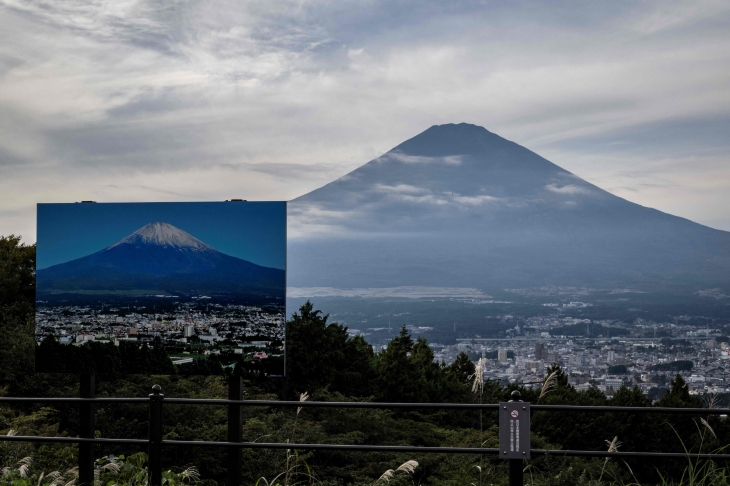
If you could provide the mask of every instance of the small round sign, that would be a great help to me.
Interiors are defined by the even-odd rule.
[[[512,418],[516,418],[520,415],[519,414],[518,410],[512,410],[510,413],[510,414]]]

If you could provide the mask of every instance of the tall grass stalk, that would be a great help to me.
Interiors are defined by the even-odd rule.
[[[295,450],[293,455],[291,449],[286,449],[286,464],[284,486],[289,486],[290,474],[296,473],[299,458],[298,454]],[[297,407],[295,420],[293,425],[291,437],[286,442],[292,443],[294,442],[297,424],[299,415],[303,407]],[[300,394],[299,402],[303,402],[307,401],[309,397],[308,392],[306,392]],[[292,457],[295,459],[294,466],[290,466]],[[305,462],[305,466],[308,467]]]
[[[616,435],[612,441],[605,440],[605,442],[608,447],[608,452],[617,452],[620,446],[621,446],[621,442],[619,441]],[[605,471],[605,468],[610,458],[608,455],[605,459],[604,464],[602,468],[601,473],[599,477],[600,482]]]
[[[683,471],[678,483],[670,478],[665,478],[663,474],[657,469],[657,473],[660,477],[662,486],[723,486],[728,484],[730,479],[725,468],[719,467],[711,460],[701,460],[699,456],[702,452],[706,436],[708,432],[715,436],[714,432],[709,424],[706,420],[700,419],[705,431],[695,420],[695,425],[698,431],[700,438],[700,444],[697,453],[697,457],[687,448],[682,438],[676,429],[670,424],[668,424],[672,429],[679,440],[685,453],[687,460],[687,465]],[[729,446],[724,446],[712,451],[714,453],[720,453]]]
[[[557,370],[556,370],[546,377],[541,388],[541,391],[537,403],[539,404],[541,399],[547,394],[552,391],[557,387]]]
[[[255,486],[282,486],[287,485],[289,480],[303,475],[306,481],[310,485],[320,482],[315,476],[309,465],[305,462],[303,462],[307,473],[300,472],[299,470],[300,466],[299,461],[298,451],[295,450],[291,455],[295,459],[293,465],[287,467],[287,469],[279,474],[269,481],[264,477],[260,477],[255,484]],[[287,450],[287,465],[290,457],[290,450]],[[303,482],[293,482],[291,486],[303,484]],[[278,481],[284,476],[284,484]]]
[[[486,363],[486,358],[480,358],[477,363],[473,377],[472,392],[479,394],[480,401],[480,405],[483,404],[484,378],[484,374]],[[481,407],[479,412],[480,416],[480,447],[483,447],[484,438],[483,437],[483,411]],[[482,471],[480,466],[479,469],[479,486],[482,486]],[[484,460],[483,453],[480,457],[480,464],[482,464]]]
[[[409,460],[402,464],[397,468],[395,470],[391,469],[386,470],[373,484],[373,486],[376,486],[380,484],[387,483],[393,478],[396,473],[401,471],[412,475],[415,471],[419,464],[416,460]]]
[[[94,481],[92,486],[149,486],[150,482],[149,472],[145,464],[147,460],[147,455],[143,453],[137,453],[129,456],[106,456],[96,460],[94,466]],[[46,474],[42,472],[37,475],[31,473],[33,462],[32,457],[25,457],[16,463],[14,467],[6,467],[0,470],[0,484],[8,486],[74,486],[78,484],[78,467],[71,468],[65,472],[55,471]],[[163,471],[162,486],[178,486],[197,483],[201,481],[197,469],[191,466],[179,474],[172,471]]]

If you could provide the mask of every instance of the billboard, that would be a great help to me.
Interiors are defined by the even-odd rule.
[[[286,256],[286,203],[233,201],[193,203],[104,203],[38,204],[37,212],[36,372],[144,373],[163,374],[180,372],[200,374],[219,373],[224,366],[247,365],[270,369],[283,368],[283,349],[285,326]]]

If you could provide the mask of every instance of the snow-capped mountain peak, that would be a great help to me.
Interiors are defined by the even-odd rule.
[[[116,243],[108,247],[107,250],[122,245],[152,245],[197,251],[214,250],[213,248],[194,237],[188,233],[165,222],[154,222],[148,224]]]

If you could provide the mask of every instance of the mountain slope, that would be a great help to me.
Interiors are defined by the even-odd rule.
[[[551,285],[680,289],[685,290],[730,286],[730,234],[623,200],[585,181],[523,147],[472,124],[434,126],[347,175],[289,203],[289,286],[388,287],[403,285],[449,286],[473,286],[481,289]]]
[[[145,226],[116,243],[96,253],[68,262],[40,270],[37,274],[39,292],[55,291],[106,290],[155,290],[171,292],[264,292],[283,293],[285,282],[284,270],[264,267],[220,252],[189,234],[167,223],[155,222]]]

